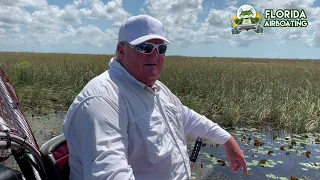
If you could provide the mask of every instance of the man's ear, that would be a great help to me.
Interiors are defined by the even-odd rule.
[[[122,61],[124,59],[124,55],[125,45],[122,43],[118,43],[117,46],[117,56],[118,60]]]

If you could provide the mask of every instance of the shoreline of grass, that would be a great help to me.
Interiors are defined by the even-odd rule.
[[[168,57],[164,70],[159,80],[168,86],[170,90],[178,96],[185,105],[226,127],[235,126],[261,126],[261,124],[270,123],[280,128],[287,128],[294,133],[320,131],[320,88],[320,61],[292,60],[229,58],[208,58],[180,57]],[[27,53],[0,53],[0,66],[5,71],[16,90],[24,111],[32,111],[38,114],[48,113],[50,111],[67,111],[74,98],[89,80],[106,70],[111,56],[105,55],[59,54]]]

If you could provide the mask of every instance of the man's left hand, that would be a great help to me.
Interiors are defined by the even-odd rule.
[[[224,145],[226,149],[226,154],[229,160],[231,170],[234,172],[235,172],[240,168],[242,167],[245,174],[248,174],[246,162],[244,157],[244,153],[243,152],[233,137],[231,136],[230,138]]]

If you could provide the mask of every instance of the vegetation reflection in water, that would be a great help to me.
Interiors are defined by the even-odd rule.
[[[312,179],[320,179],[320,133],[313,133],[293,134],[271,130],[251,128],[237,128],[229,132],[234,136],[244,152],[246,158],[249,175],[245,175],[241,169],[234,173],[230,171],[228,160],[226,156],[224,147],[217,145],[210,141],[204,141],[192,174],[193,179],[256,179],[271,179],[290,180],[303,179],[307,180]],[[190,153],[194,145],[194,141],[190,141],[188,148]]]

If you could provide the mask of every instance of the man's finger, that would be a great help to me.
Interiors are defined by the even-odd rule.
[[[235,162],[236,161],[232,160],[230,162],[230,167],[231,171],[234,171],[235,166]]]
[[[239,163],[237,163],[235,167],[234,172],[238,171],[238,170],[241,166],[242,165],[239,161]]]
[[[243,168],[243,172],[246,174],[248,174],[247,166],[246,163],[245,159],[242,159],[242,160],[241,164]]]

